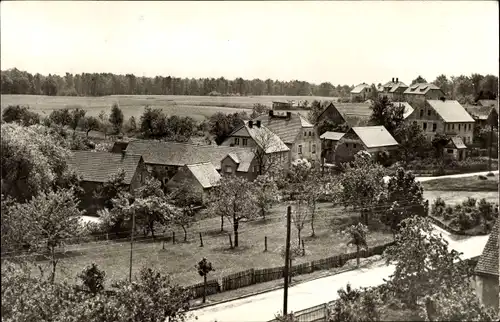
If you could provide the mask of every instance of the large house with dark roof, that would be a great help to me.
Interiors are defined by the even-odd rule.
[[[392,80],[383,85],[384,86],[379,87],[378,92],[379,97],[385,96],[392,101],[403,101],[404,99],[404,93],[407,89],[408,87],[405,83],[401,82],[400,82],[398,78],[392,78]]]
[[[445,94],[439,87],[434,84],[430,83],[418,83],[410,86],[404,91],[403,96],[405,100],[411,103],[418,104],[422,104],[426,100],[438,100],[445,96]]]
[[[118,174],[121,168],[125,173],[124,184],[128,186],[131,192],[138,188],[144,183],[148,173],[142,156],[128,153],[118,153],[83,151],[72,151],[71,155],[68,161],[69,167],[75,171],[81,179],[81,186],[84,191],[81,201],[80,206],[90,214],[94,214],[103,206],[103,202],[99,198],[95,198],[94,193],[98,191],[112,176]]]
[[[476,124],[483,128],[489,128],[492,124],[494,127],[498,127],[498,113],[494,106],[490,106],[486,105],[487,106],[477,105],[466,105],[465,108],[470,115],[474,118]]]
[[[351,90],[350,95],[351,102],[362,102],[368,99],[371,94],[372,94],[372,90],[371,86],[365,83],[363,83],[356,86]]]
[[[174,176],[170,179],[166,185],[168,189],[175,189],[183,185],[188,185],[191,190],[199,197],[202,203],[206,202],[211,189],[219,184],[221,176],[211,162],[205,162],[204,163],[188,164],[180,168]]]
[[[244,121],[244,124],[234,130],[221,144],[221,146],[230,147],[234,147],[239,146],[249,148],[253,151],[257,169],[259,174],[265,172],[271,167],[280,165],[286,168],[290,163],[289,152],[290,150],[278,135],[262,124],[261,120],[250,120],[248,121]],[[226,168],[222,169],[226,174]],[[230,158],[235,162],[235,158]],[[255,167],[251,170],[255,172]]]
[[[491,232],[482,254],[479,259],[475,269],[475,283],[476,293],[478,296],[481,303],[486,306],[493,307],[498,313],[499,305],[499,245],[498,241],[499,237],[499,220],[498,218]]]
[[[297,159],[306,159],[312,162],[320,162],[321,147],[319,138],[315,130],[314,126],[301,115],[288,112],[282,114],[272,110],[266,115],[262,115],[254,119],[254,123],[260,121],[262,125],[269,129],[278,136],[289,149],[289,158],[292,162]]]
[[[379,158],[381,153],[389,153],[399,148],[399,144],[386,129],[384,126],[367,126],[365,127],[353,127],[344,135],[339,139],[334,153],[335,161],[338,165],[347,162],[353,161],[355,154],[361,151],[366,151],[375,158]]]
[[[165,185],[176,174],[179,169],[187,164],[192,164],[210,162],[218,172],[225,168],[228,164],[226,157],[231,154],[238,161],[232,161],[233,173],[247,177],[250,181],[257,176],[253,172],[257,163],[253,150],[249,147],[240,147],[209,145],[205,146],[171,142],[147,140],[135,140],[128,143],[125,147],[127,153],[130,153],[142,155],[145,163],[149,171]]]

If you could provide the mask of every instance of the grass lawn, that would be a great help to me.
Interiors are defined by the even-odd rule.
[[[452,191],[430,190],[424,190],[424,199],[429,199],[429,205],[432,205],[435,200],[439,197],[444,200],[447,204],[453,205],[458,204],[464,201],[469,197],[474,198],[478,200],[485,198],[489,202],[498,203],[499,195],[498,191]]]
[[[137,119],[141,116],[144,106],[148,105],[154,108],[162,108],[168,115],[190,116],[199,121],[204,119],[217,112],[232,113],[239,111],[246,111],[250,113],[254,104],[259,103],[271,107],[274,100],[307,100],[311,103],[314,99],[323,100],[331,100],[335,98],[331,97],[297,96],[264,96],[230,97],[194,96],[170,95],[122,95],[98,97],[75,97],[53,96],[31,95],[1,95],[1,107],[3,108],[9,105],[29,105],[32,110],[43,115],[49,115],[54,109],[71,108],[79,107],[87,110],[87,114],[96,116],[103,110],[109,112],[113,103],[117,102],[120,106],[124,114],[125,120],[133,116]]]
[[[482,180],[477,176],[458,178],[449,178],[432,180],[426,181],[421,183],[425,191],[431,190],[448,191],[489,191],[498,192],[498,175],[490,177],[486,177],[488,180]]]
[[[284,265],[279,250],[285,242],[286,235],[285,218],[285,206],[281,205],[273,208],[268,220],[245,223],[240,226],[239,249],[230,249],[227,233],[216,233],[220,226],[220,218],[203,219],[190,228],[187,243],[182,242],[182,229],[176,229],[177,244],[167,243],[164,250],[162,241],[142,241],[134,244],[133,273],[137,273],[142,266],[153,267],[171,275],[175,282],[184,285],[192,285],[202,281],[194,267],[203,256],[213,263],[216,270],[208,279],[214,279],[251,268],[267,268]],[[130,243],[116,241],[67,246],[69,256],[61,259],[56,278],[74,281],[77,274],[87,265],[94,262],[106,271],[108,280],[128,278],[129,270]],[[353,251],[355,247],[346,247],[347,238],[339,233],[342,226],[351,223],[353,214],[341,208],[333,208],[328,202],[319,206],[315,227],[317,236],[310,239],[311,230],[308,223],[301,234],[305,238],[306,256],[295,259],[294,264],[305,262]],[[375,229],[368,235],[368,245],[373,246],[386,243],[392,240],[391,232]],[[198,232],[212,231],[204,236],[204,247],[200,247]],[[292,225],[292,242],[297,240],[296,228]],[[268,252],[264,252],[264,237],[268,236]],[[332,230],[330,222],[335,217],[339,223]],[[230,230],[230,224],[226,222],[225,230]]]

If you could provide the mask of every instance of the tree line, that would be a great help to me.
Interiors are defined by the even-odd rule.
[[[14,68],[1,72],[1,94],[22,94],[60,96],[95,96],[118,95],[196,95],[200,96],[213,95],[251,95],[306,96],[310,95],[319,96],[347,97],[353,87],[348,85],[339,85],[335,86],[328,82],[324,82],[319,85],[297,80],[289,81],[252,79],[246,80],[240,77],[233,80],[229,80],[223,77],[215,78],[180,78],[169,76],[139,77],[132,74],[120,75],[109,73],[87,73],[77,74],[67,73],[63,76],[50,74],[48,75],[34,74]]]

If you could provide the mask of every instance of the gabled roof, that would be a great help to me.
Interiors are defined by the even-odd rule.
[[[369,88],[371,86],[365,83],[361,83],[363,84],[360,84],[353,88],[351,91],[352,94],[358,94],[362,92],[365,88]]]
[[[308,120],[299,113],[297,115],[299,116],[301,123],[302,128],[310,128],[314,127]]]
[[[384,88],[389,88],[388,91],[389,92],[393,93],[400,88],[406,88],[408,87],[405,83],[401,82],[395,82],[389,81],[381,87],[379,91],[384,91]]]
[[[372,113],[371,106],[372,105],[365,103],[336,103],[334,105],[341,114],[345,115],[366,116],[370,117]]]
[[[497,111],[498,113],[498,100],[478,100],[478,104],[480,104],[482,106],[493,106]]]
[[[202,163],[186,165],[186,167],[193,175],[202,186],[204,188],[210,188],[219,184],[221,177],[211,162],[206,162]]]
[[[482,254],[479,259],[475,269],[475,272],[479,274],[486,274],[490,275],[499,276],[499,247],[498,243],[499,231],[499,220],[498,218],[490,234]]]
[[[248,134],[265,153],[272,153],[289,151],[289,149],[281,139],[278,135],[262,124],[259,128],[254,122],[253,127],[249,127],[248,121],[244,121],[244,125],[243,125],[232,132],[235,133],[245,128]],[[233,136],[231,134],[229,137]]]
[[[409,86],[404,92],[404,94],[420,95],[424,95],[431,90],[441,90],[439,87],[434,84],[430,83],[419,83]]]
[[[220,169],[220,163],[228,154],[232,153],[236,155],[240,161],[237,171],[247,172],[254,157],[254,154],[251,148],[232,147],[212,145],[207,146],[203,146],[180,143],[172,142],[164,142],[148,140],[137,140],[129,143],[126,151],[132,153],[142,155],[146,164],[150,164],[176,166],[183,166],[186,164],[191,164],[207,162],[211,162],[216,169]]]
[[[463,141],[461,137],[457,136],[453,136],[455,137],[451,137],[450,141],[447,145],[446,147],[454,148],[459,149],[465,149],[467,148]]]
[[[94,152],[90,151],[72,151],[71,155],[68,161],[69,166],[76,171],[77,174],[82,177],[82,181],[103,183],[108,182],[111,175],[118,173],[119,169],[123,169],[125,172],[125,176],[124,180],[125,184],[130,184],[134,175],[136,172],[142,155],[135,155],[127,153]]]
[[[466,109],[466,110],[473,118],[481,120],[487,120],[489,116],[494,109],[494,107],[492,106],[483,106],[467,105],[463,107]]]
[[[278,114],[273,116],[265,115],[261,115],[253,120],[260,120],[262,125],[266,127],[277,135],[284,143],[289,144],[293,144],[300,133],[303,126],[305,120],[299,115],[292,113],[289,118]],[[310,127],[313,126],[309,123]]]
[[[367,148],[371,148],[391,146],[396,146],[399,144],[386,129],[384,126],[366,126],[364,127],[354,127],[351,129],[360,139]]]
[[[345,133],[340,132],[336,132],[328,131],[324,133],[320,136],[321,139],[337,141],[341,139],[345,134]]]
[[[438,100],[427,100],[428,103],[445,122],[474,122],[474,120],[467,112],[464,108],[458,101],[454,100],[444,100],[446,101]]]

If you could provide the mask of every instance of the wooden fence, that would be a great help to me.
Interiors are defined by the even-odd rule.
[[[284,278],[284,266],[261,269],[251,269],[225,276],[219,282],[215,280],[211,280],[207,289],[207,295],[210,295],[231,290],[237,289],[248,286],[280,279]],[[346,262],[356,258],[356,252],[351,252],[313,261],[295,265],[292,265],[291,272],[292,276],[307,274],[320,270],[325,270],[333,268],[338,268],[344,266]],[[384,244],[369,248],[370,249],[360,251],[360,258],[366,258],[375,255],[381,255],[387,247],[391,246],[394,242]],[[189,287],[193,292],[193,296],[196,298],[203,296],[203,282],[202,283]]]

